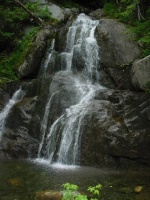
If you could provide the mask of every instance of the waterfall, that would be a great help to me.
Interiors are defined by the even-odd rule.
[[[92,20],[87,16],[81,13],[69,29],[67,36],[66,51],[61,54],[61,64],[66,66],[66,70],[73,70],[74,72],[75,68],[73,67],[80,67],[80,63],[79,66],[73,66],[76,65],[77,59],[81,60],[82,64],[83,66],[84,64],[84,69],[82,70],[82,74],[83,74],[90,77],[90,79],[94,77],[96,77],[96,79],[99,79],[98,71],[99,65],[99,48],[95,38],[94,37],[94,33],[95,29],[98,24],[98,20]]]
[[[74,105],[72,105],[52,124],[50,128],[47,127],[48,123],[48,116],[51,111],[51,101],[55,95],[58,91],[52,94],[48,101],[45,109],[45,113],[42,121],[41,130],[42,138],[41,142],[39,146],[39,150],[38,157],[42,159],[41,150],[45,144],[46,149],[46,153],[45,158],[51,163],[59,163],[72,165],[76,165],[80,163],[80,147],[82,132],[82,123],[87,111],[87,107],[95,95],[95,93],[98,89],[103,87],[98,84],[99,80],[99,48],[96,40],[94,37],[94,33],[95,29],[98,24],[98,20],[93,20],[84,14],[80,14],[69,29],[67,34],[67,38],[65,52],[61,52],[61,68],[68,72],[72,73],[73,78],[74,90],[77,91],[77,96],[79,96],[78,102]],[[46,136],[46,130],[48,130],[48,134]],[[92,84],[94,80],[95,84]],[[46,143],[43,141],[46,140]]]
[[[40,68],[38,76],[40,77],[44,77],[48,74],[47,73],[48,66],[51,60],[52,55],[54,50],[55,40],[53,39],[51,43],[50,47],[47,52],[45,61],[44,62],[41,66],[41,68]]]
[[[19,101],[24,97],[25,93],[21,88],[19,89],[14,93],[12,97],[9,101],[5,107],[0,113],[0,141],[2,136],[2,135],[4,131],[5,125],[6,120],[9,113],[14,104],[18,101]]]

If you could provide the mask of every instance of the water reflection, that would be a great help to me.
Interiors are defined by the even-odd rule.
[[[128,171],[117,171],[105,170],[87,167],[70,167],[59,165],[53,165],[51,166],[47,163],[34,161],[24,160],[0,160],[0,200],[34,200],[36,192],[40,191],[51,190],[62,190],[61,185],[67,182],[77,184],[82,191],[85,191],[88,186],[93,186],[99,183],[103,185],[102,195],[101,199],[106,200],[121,200],[119,199],[128,200],[150,200],[150,172],[146,171],[135,172],[135,171],[130,172]],[[136,186],[143,186],[143,191],[139,194],[135,194],[134,190]]]

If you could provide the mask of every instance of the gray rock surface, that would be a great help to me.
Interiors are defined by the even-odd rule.
[[[131,76],[132,83],[136,89],[140,89],[144,90],[146,87],[146,83],[150,81],[150,55],[142,59],[135,61],[132,66],[131,73],[130,72]]]
[[[19,102],[16,103],[12,108],[6,120],[5,128],[4,133],[2,137],[0,148],[0,151],[7,157],[20,158],[35,157],[37,154],[38,145],[39,143],[37,139],[31,136],[28,132],[28,128],[36,102],[36,98],[25,98]]]
[[[83,124],[82,131],[83,129],[81,152],[81,161],[82,165],[86,165],[97,166],[102,167],[113,166],[121,168],[139,168],[142,166],[150,166],[150,133],[150,115],[148,114],[150,110],[150,101],[149,96],[145,94],[141,94],[125,91],[104,90],[106,91],[99,91],[95,99],[87,109],[87,113],[82,123]]]
[[[49,11],[51,14],[52,18],[53,18],[59,21],[63,21],[64,19],[64,10],[58,6],[54,4],[50,4],[52,5],[48,5],[47,7]]]
[[[85,109],[86,111],[83,117],[80,129],[82,130],[81,143],[81,165],[114,168],[112,167],[132,169],[143,167],[150,167],[150,101],[149,94],[142,92],[132,92],[128,90],[100,89]],[[56,36],[54,58],[52,66],[56,66],[53,72],[58,73],[52,74],[51,62],[48,68],[48,72],[46,77],[40,77],[24,84],[22,88],[27,91],[26,96],[20,101],[13,106],[6,120],[6,128],[1,141],[0,148],[0,156],[4,156],[12,158],[21,158],[36,157],[40,141],[42,137],[41,132],[41,123],[47,111],[49,112],[48,115],[46,134],[44,140],[44,147],[47,143],[46,138],[49,132],[50,127],[63,113],[67,120],[67,116],[65,110],[79,101],[79,93],[77,85],[74,78],[77,75],[82,81],[85,76],[78,74],[74,75],[70,72],[64,71],[59,72],[61,59],[60,54],[65,48],[66,34],[72,22],[72,18],[65,26],[61,27]],[[130,67],[133,61],[140,56],[140,50],[137,45],[130,41],[124,25],[112,20],[102,19],[97,29],[96,35],[101,52],[101,66],[100,70],[102,84],[111,88],[115,88],[115,84],[122,89],[131,89],[130,76]],[[22,66],[19,69],[20,77],[33,77],[38,71],[43,56],[45,52],[47,41],[51,35],[51,31],[47,29],[41,31],[37,36],[34,44]],[[2,98],[1,109],[12,94],[14,89],[18,87],[18,82],[15,86],[8,84],[5,90],[1,87],[0,94],[0,101]],[[140,70],[144,66],[144,70],[149,70],[149,56],[147,58],[137,61],[133,65],[133,70],[135,66],[139,66]],[[61,137],[61,131],[64,124],[60,121],[57,127],[58,137],[57,139],[59,145]],[[135,72],[132,76],[132,81],[135,87],[141,76]],[[82,71],[82,63],[81,56],[78,54],[74,61],[78,62],[81,67],[78,71]],[[45,155],[45,147],[42,150],[42,155]],[[48,102],[51,102],[50,107],[46,107]],[[139,78],[135,84],[134,77]],[[146,77],[145,72],[141,71]],[[120,68],[123,64],[124,68]]]
[[[104,14],[103,10],[101,9],[97,9],[97,10],[90,12],[89,15],[91,17],[94,19],[100,19]]]
[[[54,32],[52,29],[51,31],[48,29],[43,29],[45,30],[41,30],[37,35],[34,42],[33,42],[32,46],[27,53],[26,57],[23,63],[18,69],[18,74],[20,78],[26,77],[30,77],[36,75],[40,67],[41,61],[44,55],[47,45],[48,40],[51,39],[52,35],[54,36]]]
[[[141,53],[141,52],[138,46],[132,40],[132,36],[128,29],[126,28],[124,24],[118,22],[112,19],[102,19],[100,20],[99,21],[99,25],[97,26],[95,35],[97,39],[98,44],[100,48],[100,52],[101,64],[108,73],[114,80],[118,86],[120,86],[119,81],[122,77],[123,77],[122,81],[121,81],[126,89],[131,87],[131,85],[126,83],[130,83],[130,81],[128,69],[125,68],[129,66],[136,60],[136,59],[140,57]],[[126,72],[127,70],[127,76],[125,76]],[[125,83],[123,83],[124,81],[125,79]]]

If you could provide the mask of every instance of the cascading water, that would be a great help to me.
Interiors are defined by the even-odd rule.
[[[39,77],[45,77],[47,74],[47,70],[49,63],[51,60],[52,55],[54,48],[55,40],[53,39],[51,43],[51,45],[47,52],[46,58],[44,63],[42,65],[39,71]]]
[[[84,14],[80,14],[69,29],[67,36],[66,48],[65,52],[61,53],[61,65],[63,70],[64,68],[68,72],[72,73],[73,78],[74,90],[77,90],[76,94],[79,98],[77,103],[69,107],[52,125],[49,130],[47,137],[45,130],[47,129],[48,115],[51,106],[50,103],[56,92],[52,94],[46,106],[45,113],[43,120],[43,123],[41,131],[43,136],[42,137],[42,142],[40,143],[38,156],[41,157],[41,150],[44,145],[46,145],[46,153],[45,158],[51,163],[60,163],[64,164],[75,165],[79,164],[80,160],[80,146],[82,131],[82,123],[83,119],[86,114],[87,107],[90,103],[94,96],[96,91],[103,87],[99,85],[98,86],[99,76],[98,70],[99,66],[99,49],[96,41],[94,37],[94,32],[98,22],[92,20]],[[48,141],[44,144],[44,137]],[[92,84],[93,80],[95,81],[95,84]]]
[[[25,93],[21,88],[19,89],[15,92],[13,96],[9,101],[7,105],[5,107],[0,113],[0,141],[5,127],[5,123],[8,115],[11,109],[16,102],[21,100],[25,94]]]

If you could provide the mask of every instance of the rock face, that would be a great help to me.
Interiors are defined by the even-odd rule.
[[[150,80],[150,55],[148,56],[143,59],[138,60],[134,62],[131,70],[131,77],[132,83],[136,89],[144,90],[146,87],[147,82],[149,82]]]
[[[32,77],[37,74],[38,71],[40,66],[41,61],[44,55],[45,49],[46,51],[48,39],[51,39],[52,35],[54,38],[54,33],[53,29],[51,32],[49,29],[45,29],[43,30],[42,30],[38,33],[34,42],[32,46],[27,54],[26,58],[22,65],[20,66],[18,70],[18,74],[20,78],[28,77],[28,78]]]
[[[101,85],[108,87],[97,89],[92,98],[88,98],[88,104],[83,105],[85,110],[84,114],[80,119],[81,110],[77,106],[78,120],[74,119],[74,125],[81,125],[78,129],[82,131],[80,150],[80,165],[103,167],[130,168],[150,167],[150,100],[149,95],[145,93],[118,89],[133,89],[132,83],[136,87],[143,89],[145,81],[149,81],[149,66],[150,57],[141,60],[135,61],[140,55],[140,50],[137,45],[129,40],[129,34],[126,34],[126,29],[124,25],[113,20],[107,19],[101,19],[95,34],[100,48],[100,61],[101,67],[99,70],[101,77]],[[29,52],[25,61],[20,67],[18,71],[21,78],[34,77],[39,71],[39,75],[35,79],[29,80],[23,83],[21,81],[22,88],[26,93],[22,100],[15,103],[6,119],[5,128],[0,145],[0,157],[19,158],[37,157],[39,146],[43,137],[42,132],[46,132],[43,139],[45,146],[48,143],[47,138],[50,132],[50,127],[63,115],[65,120],[59,121],[59,126],[55,129],[59,134],[65,126],[67,119],[72,117],[70,113],[76,114],[73,110],[73,106],[81,100],[80,94],[84,91],[87,96],[84,83],[79,91],[78,80],[85,82],[85,76],[81,73],[83,66],[80,54],[75,59],[73,56],[73,63],[79,67],[76,73],[64,70],[66,66],[61,67],[61,53],[65,50],[66,34],[72,22],[71,18],[66,25],[59,29],[55,37],[55,45],[51,63],[49,63],[46,74],[40,76],[39,68],[49,40],[54,33],[51,29],[45,29],[40,31],[36,38],[33,46]],[[1,110],[5,106],[7,101],[18,86],[18,83],[10,88],[10,84],[0,90],[0,106]],[[58,137],[54,136],[59,143],[62,136],[61,133]],[[41,154],[45,155],[46,147],[42,147]],[[134,61],[131,74],[132,85],[130,78],[130,67]],[[65,110],[72,107],[69,113]],[[56,159],[59,155],[55,155]]]
[[[96,165],[102,167],[113,166],[125,168],[133,167],[146,166],[150,166],[150,157],[148,152],[150,151],[150,137],[149,133],[150,129],[150,118],[149,114],[150,108],[150,100],[148,95],[144,94],[139,94],[131,92],[125,91],[121,91],[108,90],[104,91],[100,91],[97,95],[95,100],[91,104],[88,108],[88,112],[84,119],[83,126],[82,144],[81,151],[81,163],[84,165]]]
[[[52,18],[57,19],[55,20],[63,21],[65,16],[64,15],[64,10],[62,9],[58,6],[54,4],[53,4],[49,6],[48,5],[48,9],[51,14]]]
[[[101,64],[106,72],[108,73],[119,87],[120,88],[126,89],[131,88],[130,79],[128,75],[129,74],[129,70],[127,67],[129,66],[140,56],[141,52],[139,48],[135,43],[131,41],[132,35],[128,32],[127,28],[123,24],[116,21],[112,19],[101,19],[98,26],[97,27],[95,36],[96,34],[97,41],[100,47],[100,52]]]
[[[8,157],[12,157],[19,158],[17,157],[23,158],[30,157],[34,157],[35,154],[37,154],[38,143],[37,139],[28,134],[28,127],[32,116],[32,112],[33,112],[36,100],[35,98],[26,98],[16,103],[11,110],[8,117],[6,121],[4,133],[2,138],[2,142],[0,146],[0,148],[3,153],[2,155],[4,155]]]

